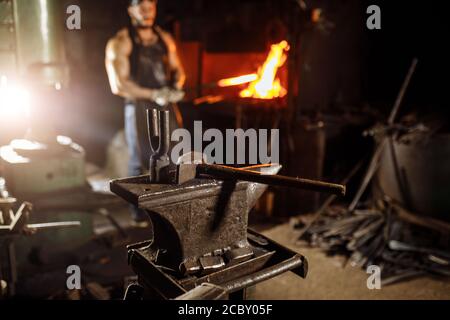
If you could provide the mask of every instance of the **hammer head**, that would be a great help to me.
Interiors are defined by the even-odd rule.
[[[197,170],[196,169],[198,164],[207,163],[206,155],[198,152],[191,152],[185,154],[178,159],[177,163],[177,167],[175,179],[175,184],[182,184],[191,180],[195,179],[197,174]]]
[[[197,170],[196,171],[197,165],[198,164],[179,164],[181,165],[177,165],[177,169],[176,173],[175,182],[177,184],[182,184],[196,178]]]
[[[204,159],[202,154],[197,152],[192,152],[184,155],[179,158],[176,164],[170,163],[168,159],[165,163],[161,162],[155,161],[153,167],[155,170],[154,176],[153,174],[154,179],[150,179],[152,183],[156,184],[160,184],[179,185],[195,179],[197,172],[196,168],[200,164],[206,163],[206,156]],[[158,166],[159,163],[163,163],[164,165]]]

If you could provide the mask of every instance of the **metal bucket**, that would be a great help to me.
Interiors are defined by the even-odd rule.
[[[390,141],[387,145],[382,154],[381,163],[377,176],[377,183],[383,193],[403,204],[407,208],[418,213],[431,216],[445,220],[450,222],[450,134],[438,134],[429,139],[409,139],[409,137],[404,137],[399,141]]]

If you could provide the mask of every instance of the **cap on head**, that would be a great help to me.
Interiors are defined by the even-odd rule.
[[[138,5],[145,0],[130,0],[129,2],[129,6],[134,6]],[[151,2],[155,2],[158,0],[148,0]]]

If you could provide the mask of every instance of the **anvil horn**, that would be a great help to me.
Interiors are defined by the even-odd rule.
[[[255,205],[258,200],[263,194],[266,190],[268,186],[263,184],[257,183],[249,183],[247,190],[248,207],[247,212],[249,212]],[[272,164],[274,165],[262,166],[258,166],[246,168],[247,169],[251,169],[253,170],[258,169],[261,173],[269,175],[275,175],[281,170],[282,166],[278,164]]]

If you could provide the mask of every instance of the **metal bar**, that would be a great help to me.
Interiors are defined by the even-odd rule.
[[[271,267],[264,269],[249,276],[245,276],[231,281],[221,285],[226,291],[230,293],[235,292],[254,285],[272,278],[283,273],[293,270],[302,266],[304,262],[304,256],[297,255],[289,259]]]
[[[170,144],[170,118],[169,111],[165,110],[164,111],[160,111],[160,116],[159,114],[161,128],[160,129],[160,146],[158,150],[158,154],[164,156],[168,155]]]
[[[72,227],[76,227],[81,226],[81,222],[79,221],[69,221],[65,222],[53,222],[47,223],[29,224],[28,223],[27,228],[34,229],[46,229],[55,228]]]
[[[388,277],[381,280],[381,284],[382,286],[386,286],[406,280],[410,280],[417,277],[421,276],[426,275],[425,271],[413,269],[414,270],[411,270],[405,271],[399,274]]]
[[[395,211],[400,218],[407,222],[424,227],[435,230],[443,234],[450,234],[450,224],[440,220],[434,219],[430,217],[424,216],[420,216],[411,212],[408,210],[395,203],[391,199],[391,204],[395,210]]]
[[[349,211],[353,211],[356,207],[379,166],[380,157],[388,141],[388,137],[384,137],[377,147],[374,153],[367,171],[365,175],[361,185],[349,207]],[[388,124],[390,125],[394,124],[395,119],[399,110],[399,108],[403,100],[404,95],[409,84],[416,67],[418,60],[415,58],[413,61],[411,66],[401,88],[391,112],[388,120]]]
[[[418,58],[414,58],[410,67],[407,75],[403,83],[399,93],[395,102],[394,106],[388,119],[388,124],[390,125],[394,124],[395,120],[396,117],[404,97],[404,95],[408,87],[413,74],[414,74],[418,62]]]
[[[391,250],[398,251],[405,251],[421,253],[427,254],[440,257],[447,259],[450,259],[450,253],[446,252],[442,250],[426,247],[422,247],[415,245],[410,244],[394,240],[389,240],[388,245]]]
[[[383,151],[388,140],[384,138],[381,143],[377,147],[372,158],[366,173],[360,186],[358,190],[349,207],[349,211],[354,211],[366,189],[372,178],[379,166],[379,161],[382,151]]]
[[[149,136],[150,144],[153,142],[153,138],[155,137],[159,137],[159,129],[160,131],[158,117],[158,112],[155,108],[151,110],[147,110],[148,131]],[[152,150],[155,151],[158,149],[151,145]]]
[[[231,179],[247,181],[277,186],[290,187],[322,192],[327,192],[341,196],[345,195],[345,186],[338,184],[312,180],[300,178],[296,178],[278,175],[265,175],[260,173],[260,172],[248,170],[217,165],[199,164],[197,167],[197,175],[211,175],[211,176],[223,179]]]

